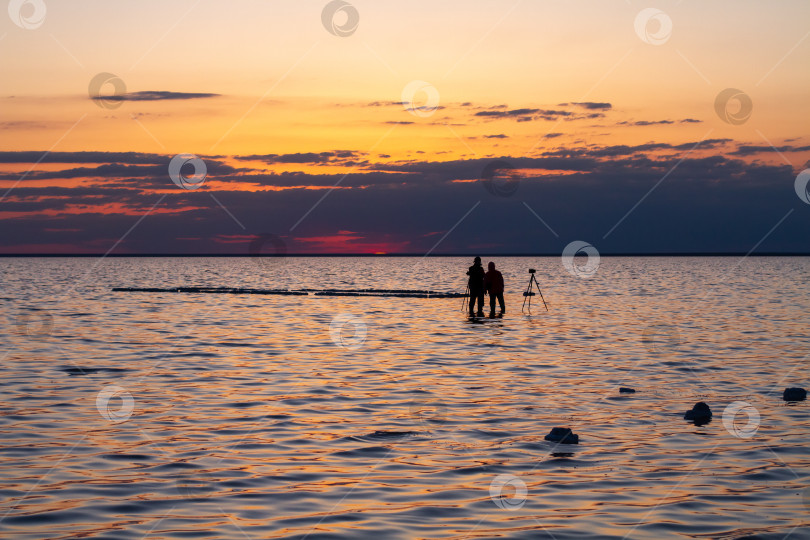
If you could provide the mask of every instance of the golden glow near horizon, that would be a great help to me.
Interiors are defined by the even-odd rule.
[[[712,137],[758,141],[757,129],[774,142],[805,135],[806,91],[810,78],[806,68],[810,45],[805,39],[810,4],[786,1],[777,8],[755,3],[660,3],[672,21],[671,38],[660,46],[643,43],[634,30],[634,19],[644,5],[620,2],[553,3],[549,2],[415,2],[400,6],[377,2],[354,2],[361,17],[357,31],[346,39],[328,34],[320,23],[324,2],[143,2],[113,5],[98,0],[65,4],[49,2],[43,25],[26,31],[5,20],[2,47],[4,129],[0,135],[4,150],[46,150],[57,141],[60,151],[96,150],[237,155],[326,151],[340,149],[376,152],[404,158],[417,151],[449,157],[526,154],[535,147],[555,146],[540,140],[550,130],[564,134],[551,143],[571,143],[584,136],[610,138],[612,144],[634,144],[663,139],[672,142],[696,140],[713,127]],[[550,108],[575,101],[609,102],[614,106],[607,118],[574,122],[495,120],[474,116],[474,107]],[[129,101],[114,109],[102,109],[87,97],[88,83],[98,72],[111,72],[125,81],[128,92],[162,91],[221,94],[211,98],[169,101]],[[726,87],[740,88],[751,96],[756,110],[745,130],[721,123],[712,110],[715,95]],[[426,80],[439,91],[441,108],[427,118],[416,117],[398,106],[368,107],[369,103],[399,102],[403,88],[413,80]],[[617,126],[620,121],[676,122],[643,127]],[[703,119],[703,124],[678,125],[685,118]],[[387,134],[394,122],[406,122]],[[58,141],[77,121],[69,135]]]

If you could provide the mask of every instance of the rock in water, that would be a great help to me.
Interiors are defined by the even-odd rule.
[[[578,435],[574,434],[570,428],[554,427],[549,434],[548,434],[543,438],[546,440],[563,444],[578,444],[579,440]]]
[[[802,401],[806,400],[807,394],[806,390],[802,388],[785,388],[783,395],[783,401]]]
[[[708,405],[704,402],[697,402],[691,410],[687,411],[684,415],[684,419],[688,420],[692,420],[698,423],[705,423],[712,419],[712,412]]]
[[[634,389],[626,387],[620,387],[619,390],[620,393],[635,393],[636,391]]]

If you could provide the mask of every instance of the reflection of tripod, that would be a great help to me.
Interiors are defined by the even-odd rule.
[[[535,269],[529,269],[530,276],[530,280],[527,289],[523,294],[524,300],[522,311],[526,307],[526,303],[528,299],[528,308],[530,312],[531,306],[531,297],[537,295],[532,291],[533,285],[536,285],[538,292],[540,295],[546,309],[548,312],[548,308],[541,291],[539,284],[536,279],[535,274]]]

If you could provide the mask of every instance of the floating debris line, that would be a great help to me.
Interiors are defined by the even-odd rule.
[[[284,295],[307,296],[308,292],[298,291],[267,289],[224,288],[192,287],[179,287],[175,288],[112,288],[113,292],[136,292],[159,293],[193,293],[216,294],[245,294],[268,295]]]
[[[373,289],[344,290],[338,289],[301,289],[297,290],[275,289],[261,289],[214,287],[187,287],[165,288],[140,288],[118,287],[111,290],[115,292],[171,293],[220,294],[238,294],[296,296],[306,296],[310,295],[336,297],[344,296],[357,297],[387,297],[410,298],[461,298],[469,295],[465,293],[442,292],[415,290]]]

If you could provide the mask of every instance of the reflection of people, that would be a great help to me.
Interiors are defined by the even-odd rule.
[[[480,257],[475,257],[473,266],[469,267],[467,274],[469,276],[468,285],[470,293],[469,302],[470,317],[476,316],[475,307],[476,300],[478,303],[478,309],[477,316],[482,317],[483,313],[484,294],[485,290],[484,281],[485,272],[482,266]]]
[[[502,274],[495,269],[495,262],[488,262],[488,271],[485,275],[485,287],[490,297],[490,302],[491,314],[494,315],[496,298],[499,302],[501,313],[505,313],[504,292],[504,282]]]

